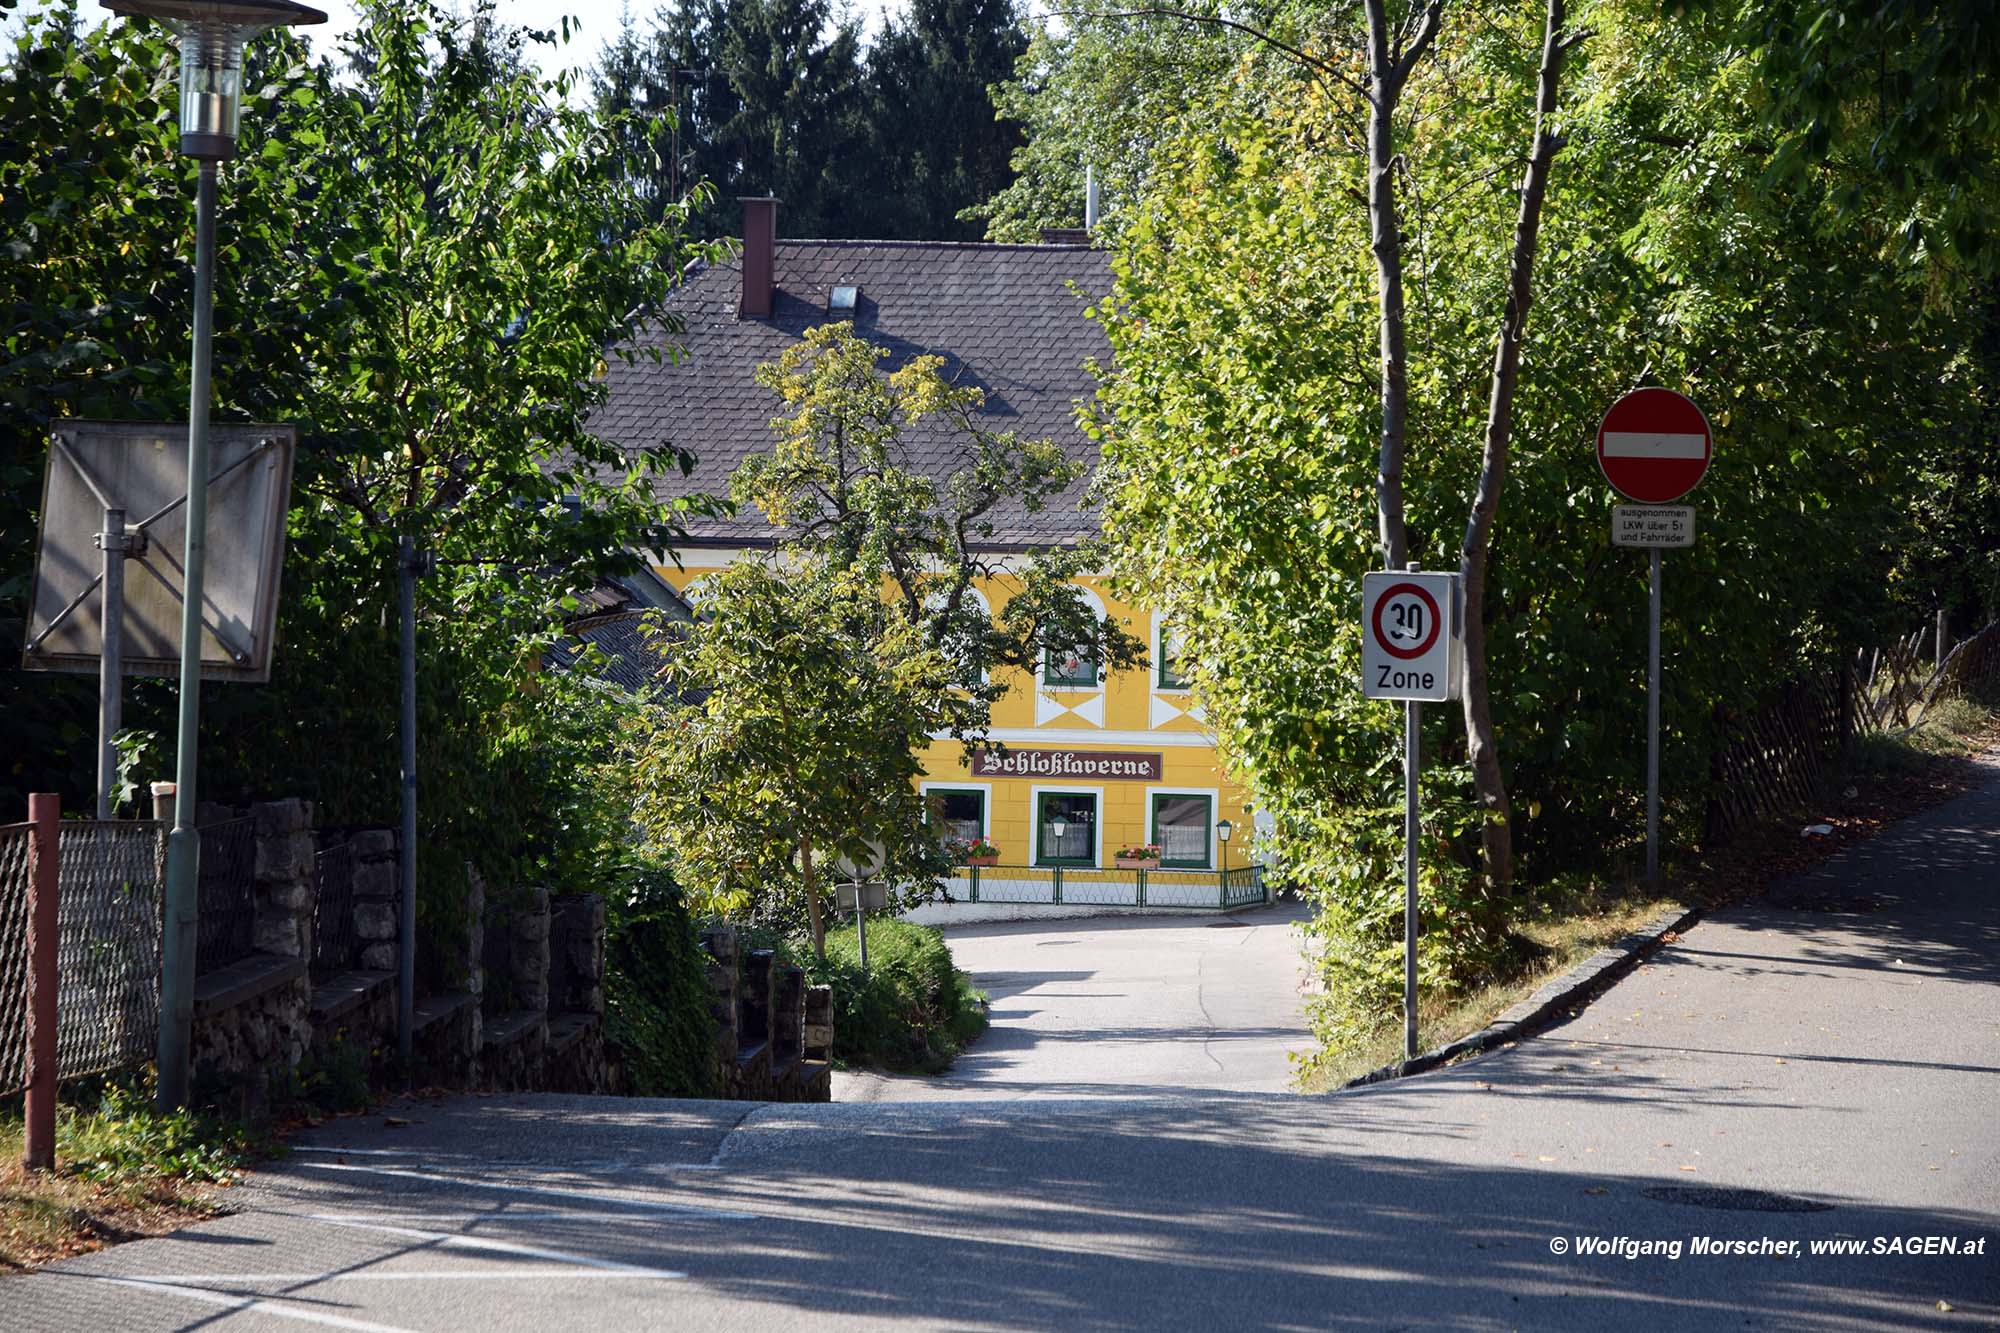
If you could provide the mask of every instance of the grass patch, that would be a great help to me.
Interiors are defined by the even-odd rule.
[[[869,923],[869,970],[860,969],[858,934],[851,925],[829,930],[825,937],[826,961],[807,965],[812,981],[832,984],[834,995],[834,1054],[840,1063],[903,1072],[937,1073],[948,1067],[960,1050],[987,1027],[986,997],[974,988],[967,974],[956,969],[939,930],[882,916]]]
[[[18,1101],[0,1115],[0,1256],[0,1266],[20,1270],[127,1239],[159,1234],[218,1212],[217,1190],[234,1182],[241,1169],[264,1150],[264,1142],[243,1125],[185,1113],[158,1115],[151,1110],[151,1088],[140,1079],[110,1081],[72,1093],[57,1109],[56,1171],[32,1174],[22,1168],[24,1126]]]
[[[1681,905],[1673,898],[1637,892],[1613,894],[1597,883],[1582,881],[1542,888],[1530,918],[1515,925],[1518,933],[1543,950],[1532,967],[1508,980],[1449,997],[1419,991],[1419,1050],[1430,1050],[1479,1030],[1548,981],[1564,973],[1599,950],[1657,919],[1663,912]],[[1298,1086],[1305,1092],[1330,1092],[1352,1079],[1403,1058],[1403,1031],[1400,1020],[1374,1028],[1344,1044],[1319,1051],[1302,1064]]]

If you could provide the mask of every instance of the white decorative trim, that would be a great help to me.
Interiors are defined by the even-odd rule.
[[[1156,692],[1149,695],[1149,725],[1156,729],[1182,716],[1184,712],[1168,698]]]
[[[1157,832],[1153,825],[1156,796],[1199,796],[1209,798],[1210,818],[1209,857],[1207,865],[1190,869],[1213,870],[1219,866],[1219,841],[1217,827],[1222,817],[1219,788],[1204,788],[1157,786],[1147,786],[1144,798],[1144,833],[1149,843]]]
[[[1045,728],[991,728],[987,734],[987,739],[1010,745],[1048,744],[1086,747],[1093,750],[1119,746],[1141,748],[1189,748],[1212,749],[1216,746],[1215,737],[1205,732],[1170,732]],[[941,741],[954,739],[948,731],[931,733],[931,739]]]
[[[1045,692],[1038,690],[1035,695],[1035,722],[1038,727],[1047,722],[1055,719],[1070,711],[1068,707]]]
[[[1031,786],[1029,816],[1030,846],[1027,862],[1030,867],[1043,865],[1039,860],[1040,804],[1043,794],[1091,795],[1096,802],[1093,823],[1093,867],[1103,867],[1103,828],[1105,820],[1104,788],[1100,786],[1035,784]]]
[[[1076,705],[1073,710],[1077,716],[1101,728],[1103,723],[1105,704],[1105,694],[1101,691],[1090,698]]]

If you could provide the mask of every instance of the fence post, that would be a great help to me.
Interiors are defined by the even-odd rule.
[[[31,843],[31,870],[29,891],[28,950],[30,961],[28,1019],[28,1075],[25,1099],[24,1164],[28,1170],[52,1170],[55,1163],[55,1111],[58,1080],[57,1015],[58,961],[58,877],[60,798],[57,794],[37,793],[29,797],[29,818],[34,827]]]
[[[1136,876],[1136,906],[1143,908],[1146,904],[1146,894],[1147,872],[1142,869],[1135,872]]]
[[[979,900],[979,891],[981,868],[976,866],[969,867],[970,875],[970,901],[976,904]]]
[[[1053,867],[1052,882],[1052,903],[1059,906],[1062,902],[1062,869],[1060,865]]]

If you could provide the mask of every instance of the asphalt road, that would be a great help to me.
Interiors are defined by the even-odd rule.
[[[1295,902],[1230,914],[1070,919],[957,926],[945,930],[955,961],[989,997],[990,1029],[938,1079],[836,1073],[836,1101],[1092,1096],[1165,1096],[1208,1091],[1286,1091],[1293,1085],[1293,1053],[1312,1049],[1303,1009],[1303,940],[1296,926],[1308,913]]]
[[[241,1188],[237,1215],[0,1283],[0,1324],[35,1329],[289,1328],[533,1330],[853,1328],[1149,1329],[1409,1327],[1630,1329],[1995,1327],[2000,1305],[2000,776],[1981,791],[1912,821],[1763,901],[1706,920],[1576,1017],[1539,1038],[1429,1076],[1316,1100],[1266,1092],[1027,1098],[797,1107],[507,1096],[410,1105],[400,1128],[379,1116],[326,1124],[293,1156]],[[1697,1254],[1704,1239],[1762,1248],[1853,1241],[1863,1254]],[[1869,1253],[1935,1237],[1954,1243],[1956,1254]]]

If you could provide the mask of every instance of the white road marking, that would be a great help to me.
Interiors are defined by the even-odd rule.
[[[450,1224],[499,1223],[521,1221],[604,1221],[645,1222],[651,1220],[643,1214],[629,1211],[602,1211],[571,1209],[515,1210],[503,1204],[498,1206],[506,1211],[493,1210],[478,1212],[399,1212],[395,1211],[309,1214],[273,1213],[267,1215],[293,1217],[333,1222],[382,1223],[396,1222]]]
[[[476,1154],[442,1152],[429,1149],[375,1149],[294,1145],[289,1150],[294,1154],[306,1154],[392,1158],[427,1161],[442,1158],[463,1159],[486,1167],[501,1166],[535,1167],[546,1163],[502,1161]],[[618,1168],[642,1167],[647,1170],[698,1171],[722,1170],[721,1164],[714,1162],[660,1163],[646,1162],[603,1161],[574,1163],[569,1165],[585,1167]]]
[[[633,1198],[629,1196],[486,1181],[413,1170],[355,1164],[300,1162],[298,1166],[316,1170],[363,1173],[543,1198],[572,1199],[603,1206],[607,1204],[666,1215],[712,1220],[742,1221],[755,1220],[754,1214]]]
[[[84,1279],[141,1290],[169,1294],[202,1303],[224,1307],[231,1313],[247,1312],[348,1330],[358,1333],[414,1333],[408,1329],[361,1320],[319,1311],[301,1309],[272,1298],[248,1297],[209,1291],[200,1288],[140,1278],[90,1274],[72,1274]]]
[[[337,1272],[187,1274],[126,1274],[124,1280],[180,1286],[209,1286],[273,1282],[314,1285],[335,1282],[355,1282],[481,1280],[680,1279],[687,1274],[667,1270],[635,1269],[629,1272],[591,1269],[582,1273],[559,1267],[510,1269],[417,1270]]]
[[[1627,432],[1606,431],[1603,436],[1602,455],[1608,458],[1624,457],[1698,461],[1708,456],[1708,440],[1704,435],[1691,433]]]
[[[400,1237],[434,1242],[445,1247],[488,1251],[575,1265],[623,1275],[645,1276],[673,1279],[686,1277],[685,1273],[617,1262],[555,1249],[539,1247],[491,1238],[387,1225],[377,1222],[351,1220],[334,1215],[306,1214],[310,1219],[335,1225]]]

